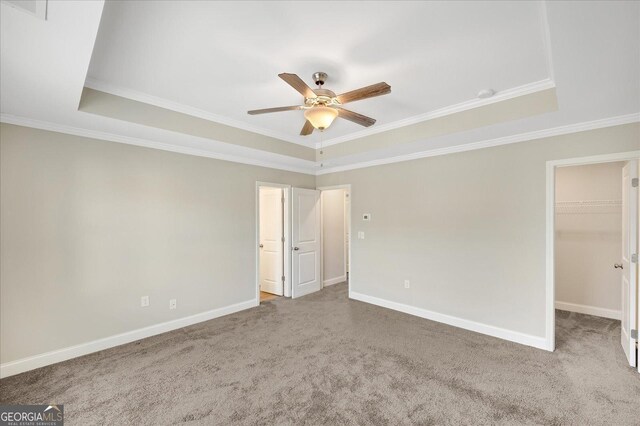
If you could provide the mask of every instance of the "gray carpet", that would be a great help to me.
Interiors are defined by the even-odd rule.
[[[195,424],[440,424],[638,425],[640,421],[640,376],[627,366],[619,342],[619,322],[583,315],[558,312],[558,351],[550,353],[455,328],[348,299],[344,283],[296,300],[280,299],[264,303],[260,307],[1,380],[0,399],[3,403],[64,403],[67,425],[117,424],[169,424],[188,422]]]

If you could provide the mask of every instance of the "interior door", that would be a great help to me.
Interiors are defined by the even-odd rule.
[[[292,297],[296,298],[320,290],[321,286],[320,261],[321,249],[320,228],[320,191],[307,189],[292,188],[292,217],[291,221],[292,229]]]
[[[349,277],[349,272],[350,264],[349,266],[350,256],[349,248],[350,234],[351,224],[350,219],[350,195],[349,191],[345,191],[344,195],[345,199],[344,208],[345,206],[345,269],[347,276],[347,281]]]
[[[260,290],[266,292],[279,295],[283,295],[284,291],[283,275],[283,253],[284,249],[283,242],[283,190],[280,188],[274,188],[260,187],[259,215],[260,267]]]
[[[636,338],[632,337],[631,330],[637,328],[637,297],[636,264],[632,263],[631,256],[637,252],[638,203],[638,189],[632,186],[633,178],[638,178],[638,162],[630,161],[623,167],[622,180],[622,256],[621,263],[614,266],[621,269],[622,279],[622,309],[621,332],[621,342],[626,356],[631,366],[636,366]]]

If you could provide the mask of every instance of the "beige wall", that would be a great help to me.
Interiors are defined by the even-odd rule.
[[[255,187],[256,181],[284,183],[310,188],[315,188],[315,178],[311,176],[167,152],[3,124],[0,128],[1,181],[0,247],[0,359],[3,363],[249,300],[255,298]],[[144,295],[150,296],[151,306],[141,309],[139,298]],[[169,298],[177,298],[177,310],[168,310]]]
[[[351,291],[543,338],[545,330],[545,167],[548,160],[636,150],[640,149],[640,124],[627,125],[442,156],[318,176],[317,186],[351,184],[352,234],[365,231],[366,239],[352,238]],[[362,213],[372,213],[371,222],[362,222]],[[411,280],[411,288],[404,289],[403,279]]]
[[[345,189],[336,189],[334,190],[326,190],[321,192],[322,202],[322,242],[323,246],[322,250],[323,260],[323,281],[325,285],[334,284],[346,280],[346,246],[345,241],[346,237],[345,220]]]
[[[545,161],[550,160],[640,149],[640,125],[633,124],[503,146],[325,175],[317,177],[184,155],[2,124],[0,128],[0,362],[7,362],[253,299],[255,295],[255,181],[269,181],[309,188],[351,183],[352,232],[366,231],[366,240],[352,240],[353,291],[535,336],[544,336],[545,293]],[[140,309],[140,296],[150,295],[151,307]],[[178,298],[178,310],[168,310],[168,299]],[[362,213],[372,213],[371,222],[361,222]],[[404,289],[403,280],[410,279],[412,288]]]
[[[622,198],[622,188],[621,181],[623,162],[557,168],[556,176],[556,301],[563,304],[557,308],[568,310],[590,310],[583,312],[595,315],[608,314],[602,309],[619,313],[621,308],[621,270],[613,268],[613,264],[621,262],[622,230],[622,215],[621,206],[594,205],[578,207],[570,203],[577,201],[594,202],[607,200],[620,202]],[[565,304],[580,305],[576,308]]]

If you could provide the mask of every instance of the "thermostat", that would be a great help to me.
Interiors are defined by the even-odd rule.
[[[363,221],[369,221],[371,219],[371,215],[369,213],[365,213],[364,215],[363,213]]]

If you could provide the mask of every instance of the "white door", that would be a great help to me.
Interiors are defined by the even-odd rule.
[[[349,191],[345,191],[345,206],[344,204],[345,210],[345,263],[346,267],[345,268],[347,275],[347,280],[349,277],[349,267],[350,255],[349,251],[350,233],[350,229],[351,225],[350,220],[350,196]]]
[[[260,290],[265,292],[282,295],[284,291],[283,275],[283,190],[280,188],[274,188],[260,187],[259,192],[259,231],[260,257],[259,261],[260,267]]]
[[[631,366],[636,366],[636,338],[632,338],[631,330],[637,328],[637,297],[636,264],[631,262],[631,258],[637,251],[638,203],[638,189],[632,186],[633,178],[638,178],[638,165],[636,161],[630,161],[623,167],[622,180],[622,256],[621,263],[614,266],[621,269],[622,279],[622,309],[621,332],[621,342],[626,356]]]
[[[292,188],[292,265],[292,297],[296,298],[320,290],[321,286],[320,261],[321,248],[320,229],[320,191],[296,188]]]

